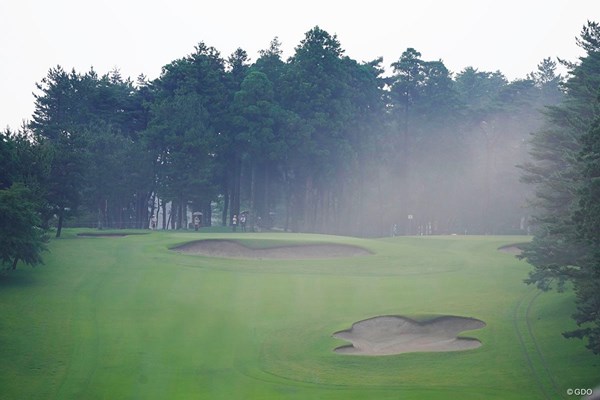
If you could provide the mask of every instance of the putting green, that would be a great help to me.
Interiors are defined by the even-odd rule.
[[[77,237],[81,230],[67,230],[63,239],[52,241],[45,265],[33,270],[25,267],[0,278],[0,399],[311,399],[426,399],[544,399],[567,398],[567,388],[591,388],[600,383],[600,359],[586,350],[582,341],[562,339],[561,332],[574,328],[569,316],[574,311],[573,294],[542,293],[521,283],[531,267],[511,255],[497,251],[499,246],[522,241],[523,237],[419,237],[370,240],[320,235],[158,232],[122,237]],[[355,322],[380,315],[427,316],[456,315],[485,321],[486,327],[463,334],[481,341],[481,347],[463,352],[417,353],[371,357],[336,354],[333,350],[348,343],[331,336]],[[335,243],[363,247],[375,254],[342,258],[289,260],[231,259],[182,254],[168,249],[197,239],[231,239],[244,241],[256,248],[305,243]]]

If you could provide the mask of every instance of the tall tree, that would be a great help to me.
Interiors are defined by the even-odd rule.
[[[291,64],[283,61],[281,57],[282,53],[281,44],[276,36],[270,43],[268,48],[259,52],[260,56],[253,66],[252,70],[264,73],[272,86],[273,98],[269,101],[273,107],[274,114],[271,121],[274,139],[270,142],[267,153],[262,155],[265,169],[264,181],[264,197],[265,201],[263,213],[275,209],[279,204],[283,210],[282,223],[285,230],[290,229],[290,219],[297,216],[296,210],[292,210],[292,200],[296,185],[294,166],[303,142],[308,137],[306,130],[302,129],[301,119],[296,113],[288,108],[290,104],[289,99],[290,92],[289,82],[285,82],[290,76]]]
[[[526,282],[547,291],[555,281],[561,290],[566,282],[572,282],[577,296],[577,311],[575,318],[580,328],[564,335],[572,337],[588,338],[588,348],[600,355],[600,317],[598,313],[598,282],[597,237],[589,231],[590,224],[594,224],[598,205],[598,197],[589,197],[594,193],[597,169],[597,122],[600,117],[600,46],[600,24],[589,22],[584,28],[578,43],[586,52],[578,64],[571,64],[569,77],[565,83],[566,97],[560,105],[549,108],[547,115],[547,127],[534,135],[532,146],[533,163],[524,165],[525,172],[524,179],[536,186],[535,205],[539,208],[535,217],[536,227],[534,239],[522,256],[535,267]]]
[[[45,244],[47,240],[40,216],[45,215],[46,211],[46,205],[43,197],[45,184],[49,169],[49,160],[46,147],[41,145],[35,141],[26,126],[15,132],[8,131],[0,133],[0,162],[2,166],[0,173],[0,212],[2,216],[0,223],[0,264],[6,265],[6,269],[15,269],[19,261],[32,265],[42,263],[41,253],[46,249]]]
[[[398,61],[392,64],[394,75],[389,79],[391,103],[391,116],[395,133],[390,139],[396,155],[389,167],[396,172],[389,177],[395,182],[389,196],[395,199],[396,209],[388,211],[394,221],[399,222],[402,231],[411,234],[417,233],[417,225],[422,233],[425,226],[431,233],[452,217],[447,205],[451,203],[455,194],[454,186],[448,183],[456,181],[456,177],[451,174],[461,172],[457,160],[461,158],[464,139],[458,122],[462,105],[450,73],[441,60],[435,61],[426,61],[421,59],[421,53],[410,47],[403,53]],[[437,202],[444,197],[445,203]],[[411,220],[407,219],[408,215],[414,216]]]
[[[282,87],[284,107],[292,111],[302,120],[303,124],[295,134],[305,137],[294,151],[290,161],[294,178],[293,189],[294,225],[301,229],[322,230],[337,223],[338,212],[333,207],[335,200],[341,193],[337,174],[341,160],[347,160],[352,156],[348,135],[351,117],[349,80],[351,76],[345,65],[346,58],[337,37],[316,27],[306,33],[305,37],[297,47],[294,55],[290,60],[284,79],[285,83]]]
[[[456,75],[455,86],[460,98],[464,102],[471,117],[476,124],[485,119],[487,114],[494,108],[498,94],[505,87],[508,82],[505,76],[499,71],[494,72],[480,71],[472,67],[468,67]]]
[[[80,193],[83,181],[82,174],[84,167],[84,160],[82,156],[82,144],[77,127],[77,101],[78,95],[75,89],[78,78],[76,72],[68,74],[60,66],[50,69],[47,76],[36,87],[41,93],[35,94],[35,109],[31,127],[41,140],[46,140],[53,150],[50,175],[46,193],[48,203],[58,217],[56,237],[60,237],[64,219],[69,212],[76,210],[80,203]]]
[[[39,207],[30,191],[20,184],[14,184],[9,189],[0,189],[0,212],[2,216],[0,223],[0,260],[0,264],[9,265],[5,268],[15,270],[19,261],[33,266],[42,263],[41,253],[46,249],[46,241],[45,232],[41,227],[41,222],[38,211]]]
[[[89,166],[95,162],[86,159],[86,156],[102,156],[94,153],[93,144],[98,142],[93,134],[100,136],[106,131],[116,132],[129,142],[137,140],[137,131],[145,125],[140,119],[144,114],[141,101],[135,94],[135,90],[131,81],[122,79],[118,69],[100,78],[93,69],[84,74],[79,74],[74,71],[67,73],[60,66],[49,70],[47,76],[37,86],[39,91],[36,95],[35,110],[31,126],[37,136],[53,149],[53,156],[46,194],[48,203],[53,208],[53,212],[58,218],[56,236],[60,236],[65,217],[74,213],[84,201],[82,194],[91,192],[85,188],[96,186],[97,182],[85,180],[94,175],[89,173]],[[121,210],[126,209],[135,214],[136,226],[143,226],[140,220],[145,218],[143,209],[147,206],[148,188],[121,197],[116,207]],[[133,170],[122,170],[126,176],[131,177],[137,173]],[[138,155],[142,150],[138,147],[132,146]],[[127,157],[132,159],[140,157]]]
[[[562,101],[563,93],[560,87],[563,77],[557,73],[557,63],[548,57],[542,60],[537,66],[537,70],[529,74],[527,78],[535,83],[535,84],[540,90],[544,105],[554,105]]]
[[[172,212],[175,212],[177,227],[185,226],[184,221],[185,213],[188,202],[195,200],[196,205],[212,193],[213,154],[216,136],[210,128],[207,111],[203,107],[203,100],[201,96],[195,93],[184,94],[178,94],[155,103],[152,107],[153,116],[145,136],[149,147],[154,149],[157,159],[158,194],[162,199],[174,202]]]
[[[153,82],[154,99],[150,108],[150,121],[144,137],[147,148],[154,154],[158,184],[157,192],[163,201],[174,201],[172,209],[180,226],[184,226],[185,212],[190,201],[193,208],[202,212],[210,220],[210,202],[215,196],[215,186],[221,177],[217,164],[220,156],[219,152],[227,144],[228,90],[224,61],[217,50],[201,42],[196,47],[194,52],[186,57],[174,61],[164,67],[160,78]]]
[[[228,206],[224,207],[223,223],[227,218],[225,210],[229,210],[229,221],[231,222],[234,215],[239,216],[241,210],[242,194],[241,188],[243,169],[243,150],[239,145],[240,141],[238,137],[242,128],[236,121],[235,98],[250,69],[249,58],[244,50],[238,48],[226,61],[227,73],[225,77],[225,81],[227,90],[228,106],[221,125],[221,139],[227,142],[227,147],[221,147],[220,158],[222,165],[224,184]]]
[[[565,334],[566,337],[588,338],[588,348],[600,355],[600,317],[597,312],[600,308],[600,232],[598,228],[600,224],[600,117],[598,117],[589,131],[582,138],[582,148],[579,159],[582,180],[577,194],[578,200],[574,214],[574,219],[578,234],[577,238],[588,250],[586,256],[581,258],[575,289],[577,300],[577,310],[573,316],[579,328]]]
[[[274,129],[278,113],[274,99],[273,86],[264,73],[252,70],[246,77],[242,83],[240,89],[235,95],[232,107],[234,128],[238,133],[233,144],[236,153],[241,155],[247,167],[249,178],[250,205],[251,215],[265,217],[268,211],[266,190],[268,169],[277,153],[277,144]]]

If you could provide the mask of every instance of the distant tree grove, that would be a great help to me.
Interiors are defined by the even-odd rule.
[[[37,86],[33,119],[17,132],[4,131],[5,143],[25,136],[46,153],[48,164],[30,179],[37,179],[45,205],[43,222],[53,221],[59,237],[63,224],[108,227],[147,228],[153,215],[161,228],[186,229],[190,212],[203,212],[203,224],[229,224],[233,216],[247,210],[250,221],[260,220],[263,225],[294,231],[374,235],[389,234],[394,225],[398,233],[519,233],[528,212],[521,207],[528,188],[520,183],[514,165],[526,161],[528,134],[541,125],[541,107],[559,102],[563,96],[555,61],[543,60],[538,70],[523,79],[510,82],[499,72],[482,72],[470,67],[454,75],[439,61],[424,61],[417,50],[408,48],[393,65],[387,77],[381,59],[360,63],[346,56],[336,37],[317,27],[310,30],[287,61],[282,60],[280,44],[275,38],[253,64],[241,48],[225,60],[216,49],[200,42],[191,54],[165,65],[159,78],[149,82],[142,74],[135,82],[122,77],[117,69],[102,76],[92,69],[84,74],[54,66]]]
[[[229,225],[234,217],[247,213],[250,225],[289,231],[371,236],[395,234],[497,234],[534,232],[534,242],[522,255],[535,267],[527,281],[547,290],[553,282],[574,284],[578,299],[577,322],[583,327],[566,335],[589,338],[592,350],[600,353],[600,266],[599,210],[600,27],[589,21],[577,42],[587,53],[576,63],[559,60],[569,71],[565,78],[557,73],[557,63],[550,58],[542,60],[534,72],[511,82],[499,71],[487,72],[468,67],[457,73],[450,72],[441,60],[425,61],[417,50],[408,47],[386,71],[382,58],[362,63],[347,56],[336,36],[316,27],[307,32],[291,57],[284,61],[279,40],[275,38],[253,63],[242,48],[225,58],[214,48],[200,41],[192,53],[164,66],[159,77],[151,81],[141,74],[135,82],[114,70],[101,76],[93,69],[83,73],[54,66],[36,86],[34,115],[19,129],[0,132],[0,206],[3,216],[0,262],[14,269],[20,260],[34,265],[40,261],[47,229],[53,227],[58,238],[64,225],[105,228],[148,228],[153,222],[163,229],[188,229],[192,213],[202,213],[204,225]]]

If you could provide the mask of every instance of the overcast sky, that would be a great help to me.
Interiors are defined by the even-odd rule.
[[[0,5],[0,129],[10,126],[16,128],[32,115],[35,84],[45,76],[49,68],[58,65],[84,73],[93,66],[100,75],[118,67],[123,76],[135,79],[141,72],[151,79],[158,77],[162,66],[193,51],[196,44],[201,41],[217,48],[225,58],[240,46],[255,60],[260,49],[266,48],[273,37],[278,36],[282,43],[285,57],[290,56],[307,31],[316,25],[337,36],[347,55],[359,61],[368,61],[383,55],[386,68],[410,46],[420,51],[424,60],[442,60],[453,73],[472,66],[482,71],[501,71],[510,80],[526,77],[544,57],[558,57],[573,61],[583,54],[574,42],[587,20],[600,21],[600,0],[478,0],[342,1],[308,0],[293,2],[266,0],[243,1],[125,0],[1,0]]]

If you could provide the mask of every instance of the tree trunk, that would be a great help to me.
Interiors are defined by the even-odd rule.
[[[285,196],[285,216],[284,231],[287,232],[290,227],[290,217],[291,197],[291,187],[289,183],[289,180],[287,171],[287,167],[284,167],[284,174]]]
[[[386,212],[384,207],[379,207],[377,208],[379,220],[379,227],[378,229],[380,234],[387,235],[388,229],[387,225],[394,222],[386,221]],[[379,204],[388,204],[385,200],[386,196],[382,193],[381,176],[381,172],[379,169],[377,176],[377,192],[378,196]],[[388,193],[392,194],[389,187],[387,189]]]
[[[176,222],[178,205],[176,203],[174,199],[171,203],[169,219],[170,219],[171,230],[175,230],[176,228]]]
[[[100,201],[98,204],[97,215],[97,229],[102,230],[105,224],[104,223],[104,218],[105,220],[104,214],[102,208],[103,201]]]
[[[241,160],[236,159],[234,166],[234,194],[233,201],[231,209],[231,212],[239,217],[240,206],[241,200],[240,202],[241,186]]]
[[[138,201],[136,205],[136,221],[134,221],[134,226],[138,229],[145,229],[149,226],[148,204],[151,194],[140,191],[138,194]]]
[[[182,213],[183,205],[183,201],[181,197],[180,198],[178,202],[177,209],[176,228],[177,230],[181,230],[183,227],[183,211]]]
[[[55,237],[58,238],[62,235],[61,234],[63,223],[63,218],[64,210],[61,206],[61,208],[59,211],[58,220],[57,231]]]
[[[121,205],[119,205],[118,216],[119,214],[118,228],[121,229],[123,228],[123,210]],[[118,202],[117,204],[119,204]]]
[[[363,206],[363,198],[365,190],[364,180],[365,170],[365,162],[359,161],[359,165],[364,167],[358,169],[358,182],[357,184],[358,188],[354,202],[348,206],[349,212],[349,217],[344,220],[351,234],[361,237],[363,236],[362,227],[362,223],[364,211]],[[359,154],[359,160],[362,158]]]
[[[212,226],[212,212],[211,201],[209,200],[207,201],[206,201],[202,211],[203,211],[203,216],[202,225],[208,227]]]
[[[250,203],[249,208],[253,215],[256,215],[256,200],[257,202],[256,195],[256,164],[253,160],[250,164]]]
[[[109,217],[108,204],[108,200],[106,199],[104,200],[103,217],[103,224],[105,227],[109,227],[109,222],[110,224]]]
[[[16,270],[17,262],[18,264],[19,259],[20,258],[16,257],[15,258],[13,261],[12,266],[12,270]]]
[[[160,201],[163,203],[161,204],[162,212],[162,229],[165,230],[167,229],[167,225],[166,208],[166,203],[164,199]]]
[[[186,201],[185,201],[182,196],[180,203],[179,212],[179,228],[187,230],[188,227],[187,222],[187,205]]]
[[[269,165],[265,162],[263,166],[264,167],[263,174],[263,198],[264,208],[269,218],[269,222],[272,228],[275,224],[275,219],[276,215],[273,215],[273,218],[271,218],[270,212],[276,210],[272,206],[273,202],[269,195],[269,186],[270,182],[269,175]]]
[[[152,192],[150,196],[151,203],[151,207],[149,215],[148,214],[145,222],[145,226],[142,226],[142,229],[147,229],[150,224],[150,221],[155,214],[156,204],[156,193]]]
[[[165,226],[165,229],[168,229],[169,225],[172,225],[172,219],[173,213],[172,202],[170,202],[171,204],[169,215]]]
[[[303,228],[300,228],[304,231],[312,231],[313,226],[312,223],[312,212],[308,211],[312,208],[314,212],[316,208],[316,204],[311,204],[311,200],[314,200],[314,196],[312,194],[312,181],[310,176],[307,176],[305,180],[304,187],[304,200],[302,210],[303,224]]]

